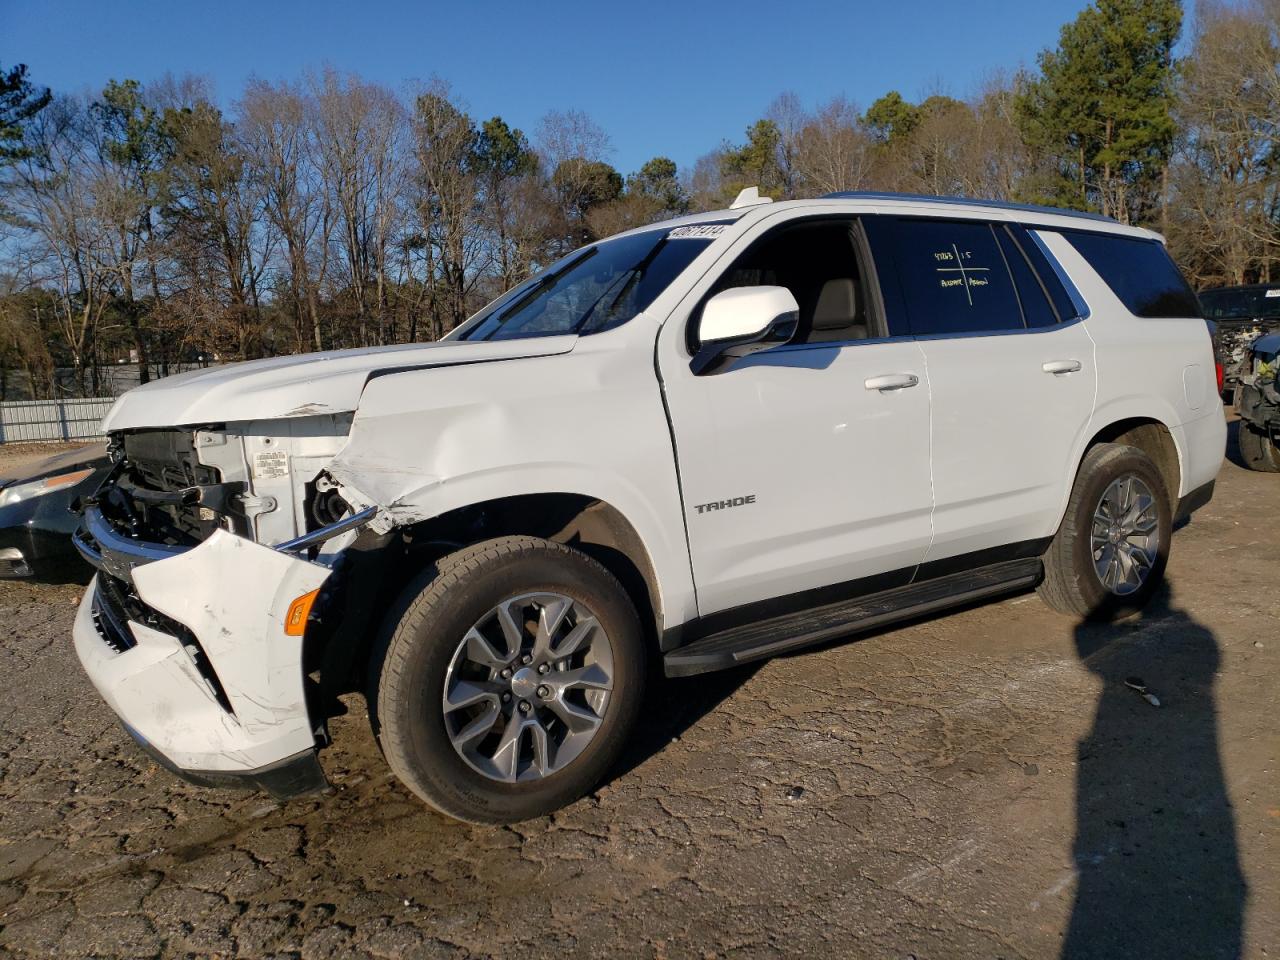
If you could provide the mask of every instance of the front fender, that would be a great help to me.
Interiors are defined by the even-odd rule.
[[[365,388],[347,444],[327,468],[353,506],[380,508],[373,528],[381,532],[429,519],[468,505],[502,498],[536,494],[574,494],[606,502],[630,523],[649,555],[665,619],[678,624],[696,613],[671,437],[651,360],[653,330],[645,325],[630,325],[582,341],[571,355],[517,360],[460,368],[413,371],[375,379]],[[638,336],[648,337],[648,347],[628,342]]]

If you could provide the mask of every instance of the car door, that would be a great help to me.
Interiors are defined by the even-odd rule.
[[[771,598],[779,610],[908,582],[930,542],[929,395],[923,355],[915,341],[886,336],[874,279],[860,258],[855,223],[846,219],[790,222],[742,243],[727,257],[734,265],[706,281],[685,300],[693,306],[665,326],[659,365],[676,449],[699,612],[703,616]],[[791,288],[802,311],[793,340],[699,375],[691,370],[687,325],[696,324],[700,303],[720,288],[764,283]]]
[[[886,218],[876,230],[877,255],[892,258],[899,285],[899,304],[926,358],[933,409],[931,437],[934,494],[933,539],[925,563],[980,553],[974,563],[1038,552],[1054,532],[1075,470],[1072,458],[1091,419],[1096,385],[1094,345],[1044,256],[1021,227],[973,220]]]

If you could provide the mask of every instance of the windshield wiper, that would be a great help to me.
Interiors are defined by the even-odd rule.
[[[495,327],[482,339],[489,340],[501,329],[505,318],[526,306],[555,284],[566,273],[596,254],[599,248],[594,246],[581,252],[579,256],[574,257],[555,271],[549,271],[536,278],[524,292],[498,311],[486,318],[484,323],[493,323]]]
[[[638,264],[621,274],[601,295],[589,308],[574,327],[574,332],[580,334],[585,332],[590,319],[598,307],[621,282],[622,287],[609,303],[608,309],[612,310],[630,291],[634,285],[642,276],[664,245],[664,241],[660,241]]]

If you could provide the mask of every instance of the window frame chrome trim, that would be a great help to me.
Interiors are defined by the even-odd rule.
[[[1025,231],[1035,244],[1063,286],[1066,293],[1077,313],[1077,320],[1087,320],[1091,315],[1091,310],[1088,303],[1081,294],[1064,269],[1050,250],[1041,235],[1042,232],[1052,232],[1061,234],[1061,232],[1038,227],[1024,227]]]

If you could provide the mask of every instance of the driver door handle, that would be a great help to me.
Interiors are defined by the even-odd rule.
[[[902,373],[877,376],[866,379],[863,384],[867,390],[876,390],[882,392],[886,392],[918,386],[919,378],[916,374]]]
[[[1078,360],[1060,360],[1046,362],[1042,364],[1042,370],[1047,373],[1058,375],[1079,372],[1082,368],[1082,363]]]

